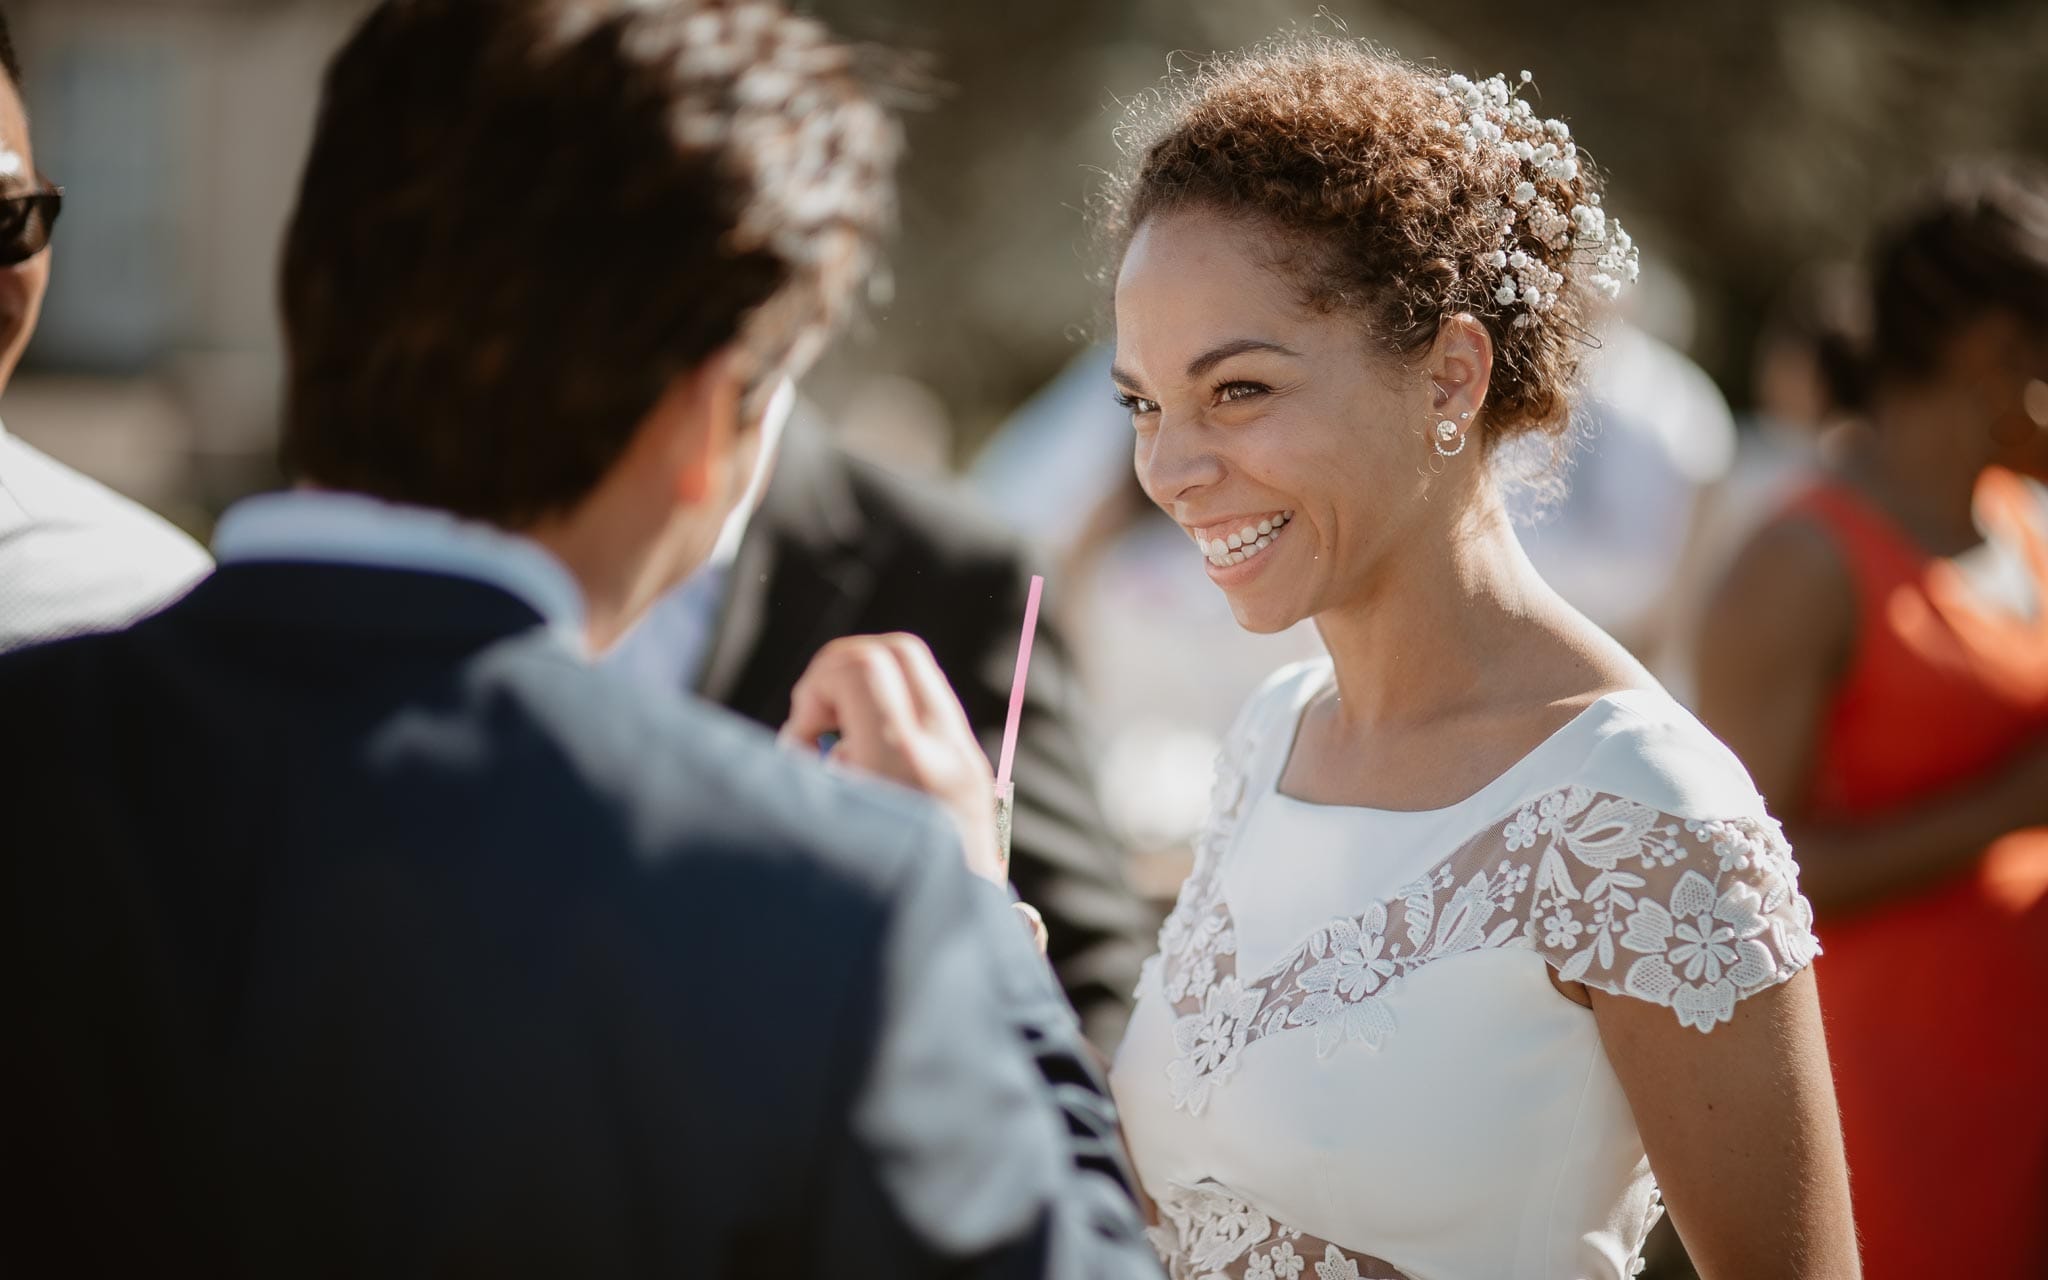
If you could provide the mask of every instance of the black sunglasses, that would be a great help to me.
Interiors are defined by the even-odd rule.
[[[46,249],[50,241],[54,224],[62,210],[63,188],[50,187],[33,193],[0,197],[0,268],[12,267],[27,261]]]

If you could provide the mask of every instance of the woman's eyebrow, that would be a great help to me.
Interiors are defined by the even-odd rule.
[[[1298,353],[1281,344],[1266,340],[1253,338],[1239,338],[1222,343],[1197,356],[1189,362],[1186,372],[1189,378],[1199,377],[1224,360],[1236,355],[1254,351],[1265,351],[1298,358]]]
[[[1299,358],[1299,353],[1281,344],[1267,340],[1252,338],[1240,338],[1221,343],[1190,360],[1185,375],[1190,378],[1199,377],[1223,361],[1233,356],[1254,351],[1264,351]],[[1113,381],[1135,389],[1141,385],[1137,379],[1121,368],[1112,365],[1110,375]]]

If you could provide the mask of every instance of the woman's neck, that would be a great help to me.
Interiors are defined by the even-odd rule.
[[[1438,538],[1418,538],[1416,548],[1392,556],[1355,600],[1317,615],[1316,622],[1334,662],[1341,721],[1362,728],[1391,729],[1424,723],[1498,697],[1504,674],[1535,679],[1535,670],[1514,671],[1518,631],[1549,622],[1562,634],[1569,611],[1531,566],[1497,497],[1489,497],[1455,531]]]
[[[1872,412],[1873,429],[1861,437],[1848,462],[1848,473],[1918,542],[1932,554],[1953,557],[1984,541],[1975,519],[1975,489],[1988,460],[1968,443],[1972,427],[1965,408],[1951,396],[1932,390],[1898,392],[1881,402]]]

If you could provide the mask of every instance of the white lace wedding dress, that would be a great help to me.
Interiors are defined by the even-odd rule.
[[[1196,864],[1140,982],[1137,1009],[1111,1076],[1138,1173],[1162,1218],[1153,1235],[1174,1280],[1607,1280],[1639,1272],[1641,1244],[1662,1209],[1629,1104],[1605,1055],[1591,1012],[1558,992],[1548,974],[1668,1007],[1679,1022],[1709,1034],[1744,997],[1791,978],[1817,951],[1791,853],[1739,762],[1685,710],[1661,692],[1605,696],[1477,794],[1445,809],[1411,812],[1310,805],[1276,791],[1302,710],[1332,677],[1325,659],[1285,670],[1249,703],[1225,747]]]

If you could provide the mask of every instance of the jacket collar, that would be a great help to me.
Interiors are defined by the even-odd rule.
[[[774,626],[790,633],[807,654],[839,634],[874,590],[873,561],[883,552],[870,541],[881,534],[866,519],[843,462],[834,454],[819,427],[801,418],[790,424],[764,496],[739,549],[718,630],[698,684],[698,692],[713,701],[727,702],[740,683],[773,614]],[[800,618],[788,612],[799,601],[807,612]]]
[[[213,544],[221,566],[293,563],[404,571],[413,574],[455,578],[491,587],[521,602],[579,655],[587,651],[584,601],[575,579],[557,559],[535,542],[484,523],[462,519],[447,512],[387,502],[364,495],[311,489],[298,489],[248,498],[229,509],[219,524]]]

